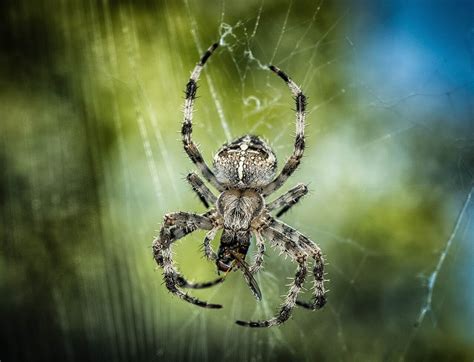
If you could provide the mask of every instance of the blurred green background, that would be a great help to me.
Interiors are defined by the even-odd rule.
[[[219,360],[260,361],[291,360],[371,361],[428,360],[472,361],[474,357],[474,237],[471,194],[474,166],[474,7],[471,1],[361,1],[185,1],[117,0],[7,1],[0,2],[0,238],[0,361],[40,360],[189,361]],[[301,167],[288,182],[283,191],[302,181],[309,184],[311,193],[282,219],[315,240],[326,253],[329,291],[327,306],[319,312],[295,309],[292,319],[279,328],[251,330],[234,325],[236,319],[263,319],[274,315],[296,266],[269,249],[264,270],[258,278],[265,299],[255,302],[240,273],[232,273],[223,285],[192,294],[225,305],[223,310],[203,310],[181,301],[167,293],[152,257],[151,242],[166,211],[205,211],[183,178],[194,167],[182,150],[179,135],[185,83],[204,48],[220,38],[224,44],[211,59],[203,72],[196,106],[194,134],[207,161],[223,142],[247,133],[261,134],[272,143],[281,163],[291,152],[294,133],[293,101],[285,84],[263,67],[271,62],[285,70],[304,90],[309,99],[307,151]],[[179,242],[173,251],[182,272],[192,280],[213,279],[216,267],[204,260],[199,248],[205,234],[197,232]]]

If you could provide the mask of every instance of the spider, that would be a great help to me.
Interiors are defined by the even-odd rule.
[[[262,296],[260,289],[253,276],[262,268],[265,249],[264,239],[290,257],[297,265],[296,274],[282,305],[277,314],[271,319],[259,321],[235,321],[238,325],[252,327],[269,327],[282,324],[289,318],[295,305],[314,310],[322,308],[326,302],[324,283],[324,260],[320,248],[300,232],[271,216],[270,212],[277,211],[276,217],[282,216],[309,191],[304,184],[299,184],[271,202],[267,202],[266,198],[281,187],[297,168],[300,163],[305,148],[304,129],[306,98],[299,87],[282,71],[272,64],[268,68],[285,81],[296,101],[296,136],[293,153],[276,178],[277,158],[266,142],[258,136],[246,135],[222,146],[213,159],[214,172],[209,168],[191,137],[193,109],[197,88],[197,81],[204,65],[220,43],[214,43],[204,54],[193,70],[185,90],[184,118],[181,131],[184,150],[208,182],[220,192],[217,198],[194,171],[187,176],[187,180],[202,202],[210,210],[203,214],[180,212],[166,214],[159,234],[153,241],[154,258],[163,271],[165,285],[169,291],[187,302],[206,308],[222,308],[222,305],[205,302],[184,292],[183,288],[198,289],[210,287],[222,282],[226,274],[234,269],[242,270],[245,280],[256,298],[260,300]],[[193,283],[185,279],[176,268],[172,258],[171,246],[176,241],[198,229],[206,230],[203,246],[205,256],[216,264],[218,273],[223,272],[224,276],[213,281],[202,283]],[[315,262],[312,270],[314,281],[313,298],[308,302],[297,299],[306,277],[309,262]],[[245,261],[252,234],[255,238],[257,251],[251,266]],[[211,243],[219,229],[223,229],[217,254],[212,248]]]

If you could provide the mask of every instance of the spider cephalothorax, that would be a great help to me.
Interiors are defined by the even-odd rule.
[[[187,180],[209,211],[203,214],[180,212],[165,215],[164,223],[157,238],[153,242],[153,251],[156,262],[162,267],[166,286],[169,291],[186,301],[207,308],[221,308],[221,305],[207,303],[185,293],[181,288],[191,288],[196,289],[209,287],[224,281],[223,277],[204,283],[190,283],[178,272],[172,258],[171,247],[173,242],[198,229],[208,230],[203,244],[205,256],[215,262],[218,272],[227,273],[234,269],[241,270],[246,281],[257,299],[261,299],[262,295],[259,287],[253,276],[262,268],[265,246],[264,239],[282,251],[298,264],[295,277],[279,313],[274,317],[268,320],[254,322],[236,321],[240,325],[254,327],[268,327],[281,324],[288,319],[295,304],[312,310],[321,308],[326,302],[324,283],[324,261],[320,248],[301,233],[271,216],[271,212],[277,211],[276,216],[281,216],[309,191],[305,185],[299,184],[272,202],[267,202],[265,198],[281,187],[298,166],[302,157],[305,145],[304,136],[304,129],[306,98],[299,87],[283,72],[273,65],[268,67],[287,83],[296,101],[296,135],[293,154],[286,162],[280,174],[275,177],[277,165],[276,156],[267,143],[257,136],[246,135],[220,148],[214,158],[214,173],[207,165],[192,138],[192,119],[193,107],[197,89],[197,81],[204,65],[213,52],[218,46],[218,42],[209,48],[196,66],[187,84],[182,131],[184,149],[208,182],[220,192],[217,198],[195,172],[189,174]],[[307,273],[307,263],[313,260],[314,295],[310,302],[297,301],[297,295],[301,289]],[[255,239],[257,252],[251,266],[245,260],[253,235]],[[219,229],[223,229],[219,248],[216,254],[210,244]]]
[[[244,261],[250,242],[250,223],[254,220],[262,213],[264,206],[264,201],[262,196],[254,190],[248,189],[231,189],[222,192],[217,201],[217,209],[222,218],[223,226],[224,230],[221,239],[221,245],[219,249],[217,263],[219,270],[226,271],[232,266],[228,263],[235,260],[235,255],[240,256]]]

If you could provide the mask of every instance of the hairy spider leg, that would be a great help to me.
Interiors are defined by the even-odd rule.
[[[269,327],[283,323],[289,318],[295,305],[298,305],[313,310],[322,308],[326,302],[324,283],[324,260],[320,248],[314,243],[306,237],[289,226],[272,218],[267,227],[263,228],[262,235],[268,239],[273,245],[278,247],[285,253],[290,256],[292,260],[298,262],[299,266],[293,283],[278,314],[269,320],[243,322],[245,321],[237,321],[238,325],[253,327]],[[309,255],[314,259],[315,263],[313,270],[314,282],[314,290],[313,301],[309,302],[299,301],[297,297],[300,291],[306,275],[306,259]]]
[[[314,290],[312,300],[309,302],[298,300],[296,302],[297,305],[307,309],[314,310],[320,309],[326,304],[327,300],[325,293],[324,286],[324,260],[321,254],[317,255],[312,255],[315,262],[313,269],[314,285]]]
[[[293,282],[290,286],[290,288],[278,314],[274,317],[268,320],[256,321],[245,321],[237,320],[236,322],[238,325],[250,327],[269,327],[279,325],[283,323],[288,320],[295,305],[297,296],[302,288],[307,273],[306,262],[306,256],[301,256],[296,259],[298,266]]]
[[[291,285],[288,293],[279,312],[275,317],[268,320],[258,321],[236,321],[237,324],[250,327],[269,327],[281,324],[289,318],[296,302],[297,296],[302,286],[307,273],[306,263],[307,253],[291,240],[287,239],[283,235],[269,227],[262,228],[262,235],[270,241],[272,245],[280,249],[284,254],[289,255],[292,260],[293,261],[297,262],[299,266],[296,273],[294,281]]]
[[[221,277],[215,279],[215,280],[207,282],[203,282],[195,283],[187,281],[185,278],[180,275],[178,276],[177,277],[177,286],[184,288],[193,289],[203,289],[208,288],[221,283],[225,280]]]
[[[197,89],[197,82],[200,74],[206,62],[213,52],[218,47],[219,43],[215,43],[206,51],[197,64],[194,69],[186,86],[185,93],[184,116],[182,127],[182,138],[184,149],[187,154],[192,161],[198,167],[204,178],[210,182],[217,190],[222,191],[225,189],[220,185],[215,176],[204,160],[197,146],[192,139],[192,118]]]
[[[199,198],[206,208],[209,208],[210,205],[215,205],[217,198],[212,192],[204,183],[200,177],[196,173],[192,172],[187,175],[186,179],[189,183],[194,191],[195,191]]]
[[[290,240],[304,250],[314,261],[313,274],[314,286],[313,296],[311,302],[299,301],[300,300],[295,301],[298,305],[308,309],[314,310],[322,308],[326,303],[326,293],[324,285],[324,258],[320,248],[313,242],[305,236],[289,226],[280,221],[273,219],[268,227],[278,232],[283,235],[285,239]]]
[[[276,199],[270,203],[266,207],[268,211],[271,211],[281,209],[277,212],[276,217],[279,217],[285,213],[301,199],[305,195],[308,193],[308,189],[306,185],[302,184],[298,184],[287,192]]]
[[[280,174],[270,183],[263,188],[262,192],[263,196],[267,196],[281,187],[284,183],[293,173],[299,165],[304,152],[305,147],[304,128],[305,124],[306,98],[302,91],[285,73],[275,66],[271,65],[268,67],[286,82],[291,92],[295,98],[296,106],[296,135],[293,154],[290,157],[286,162]]]
[[[210,308],[222,308],[222,305],[216,304],[211,304],[191,296],[183,292],[179,287],[184,286],[190,286],[191,288],[212,286],[222,281],[218,279],[210,282],[194,284],[186,281],[177,270],[172,260],[171,245],[177,240],[189,234],[198,229],[207,230],[212,230],[213,226],[213,222],[210,218],[212,211],[202,215],[181,212],[178,212],[165,215],[163,225],[158,236],[153,242],[152,246],[155,260],[162,269],[166,286],[169,291],[185,301],[201,307]]]
[[[217,255],[213,249],[212,248],[211,243],[214,238],[215,238],[216,234],[220,227],[216,226],[207,233],[206,235],[203,243],[204,253],[207,259],[211,261],[215,261],[217,259]]]
[[[265,249],[265,245],[264,240],[260,232],[261,231],[256,230],[254,233],[256,242],[256,246],[257,250],[255,255],[254,258],[253,264],[249,267],[250,273],[254,274],[258,272],[263,268],[263,264]]]
[[[253,276],[249,266],[245,261],[236,254],[234,254],[235,259],[233,260],[231,265],[229,269],[223,274],[222,281],[229,275],[231,271],[233,271],[235,265],[236,267],[242,271],[245,280],[247,284],[251,290],[256,299],[260,301],[262,298],[262,293],[259,286],[257,282]]]

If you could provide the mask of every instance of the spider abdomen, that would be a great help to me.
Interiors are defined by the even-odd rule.
[[[214,166],[217,180],[222,184],[229,187],[238,188],[260,188],[271,182],[275,174],[277,163],[275,155],[267,143],[259,137],[255,136],[247,135],[223,146],[217,153],[214,158]]]

